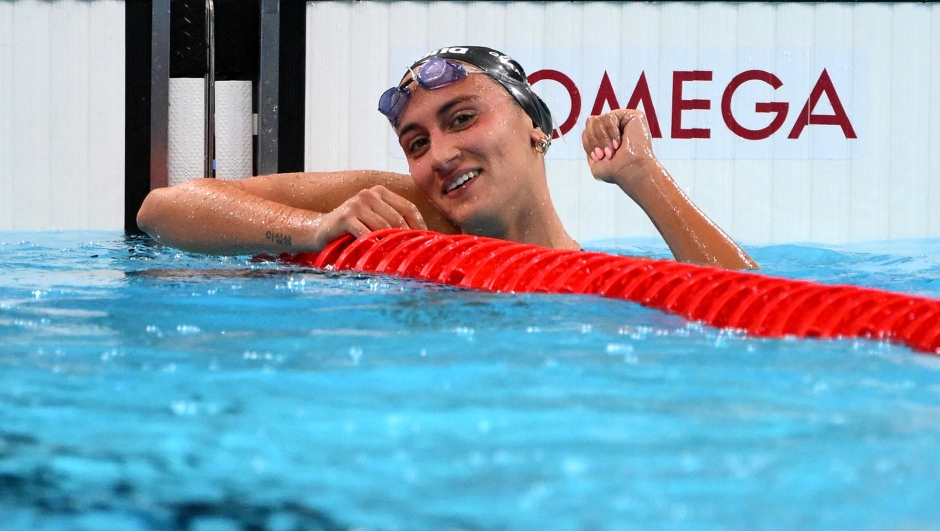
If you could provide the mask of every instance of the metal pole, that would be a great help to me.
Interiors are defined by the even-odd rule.
[[[151,103],[150,113],[151,135],[150,164],[150,190],[168,186],[168,133],[169,111],[169,75],[170,53],[170,0],[153,0],[151,15],[152,28],[151,43]]]
[[[206,78],[206,177],[215,177],[216,162],[215,157],[215,93],[214,89],[215,77],[215,13],[213,0],[206,0],[206,43],[208,70]]]
[[[279,91],[279,52],[280,30],[280,0],[261,0],[260,33],[260,64],[258,110],[259,114],[258,127],[258,162],[257,175],[278,173],[278,136],[279,124],[278,113]]]

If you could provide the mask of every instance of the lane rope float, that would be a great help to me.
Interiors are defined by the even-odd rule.
[[[676,262],[579,251],[563,251],[495,239],[463,235],[447,235],[426,231],[390,229],[370,233],[358,239],[348,235],[332,242],[319,253],[281,254],[280,261],[323,269],[359,271],[401,276],[461,287],[495,292],[592,294],[627,300],[720,328],[741,329],[756,337],[861,338],[902,342],[919,351],[940,355],[940,300],[847,285],[830,285]]]

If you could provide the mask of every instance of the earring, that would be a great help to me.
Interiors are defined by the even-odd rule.
[[[535,149],[539,154],[545,155],[549,149],[551,141],[547,135],[542,137],[542,139],[536,144]]]

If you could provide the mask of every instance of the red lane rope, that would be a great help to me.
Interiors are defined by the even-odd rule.
[[[391,229],[373,232],[356,240],[347,235],[329,244],[321,253],[281,254],[281,261],[318,268],[382,273],[495,292],[526,293],[530,292],[592,294],[628,300],[715,326],[742,329],[758,337],[866,338],[904,342],[913,349],[940,355],[940,300],[853,286],[835,286],[681,263],[587,252],[557,250],[482,237]]]

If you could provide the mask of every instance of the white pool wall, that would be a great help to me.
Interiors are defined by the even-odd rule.
[[[76,1],[0,0],[0,230],[101,229],[122,229],[124,212],[124,84],[125,74],[124,3],[117,0]]]
[[[735,238],[753,244],[805,241],[834,243],[940,236],[940,103],[940,71],[932,66],[940,57],[940,6],[930,4],[596,3],[501,3],[317,2],[308,4],[306,170],[313,171],[360,167],[408,171],[386,120],[375,111],[378,94],[399,80],[407,64],[423,51],[464,44],[490,45],[519,59],[529,74],[545,68],[561,70],[576,83],[584,100],[579,124],[588,116],[606,69],[620,104],[626,104],[641,71],[647,75],[659,120],[668,137],[672,73],[677,70],[712,70],[712,83],[685,83],[684,96],[711,100],[711,110],[684,112],[683,126],[710,127],[714,136],[708,140],[656,139],[654,149],[692,199]],[[656,235],[645,215],[614,187],[593,181],[580,153],[580,128],[574,129],[564,144],[556,140],[549,157],[548,172],[554,200],[566,225],[579,240]],[[788,101],[791,109],[782,129],[765,141],[737,139],[725,126],[720,113],[721,94],[732,76],[755,67],[777,74],[784,84],[777,92],[755,81],[744,85],[733,103],[734,113],[757,129],[770,120],[754,113],[755,102]],[[850,140],[835,126],[809,125],[797,141],[786,137],[825,67],[858,137]],[[548,81],[534,87],[549,100],[559,122],[564,121],[570,105]],[[816,114],[832,114],[826,98],[821,98]]]

